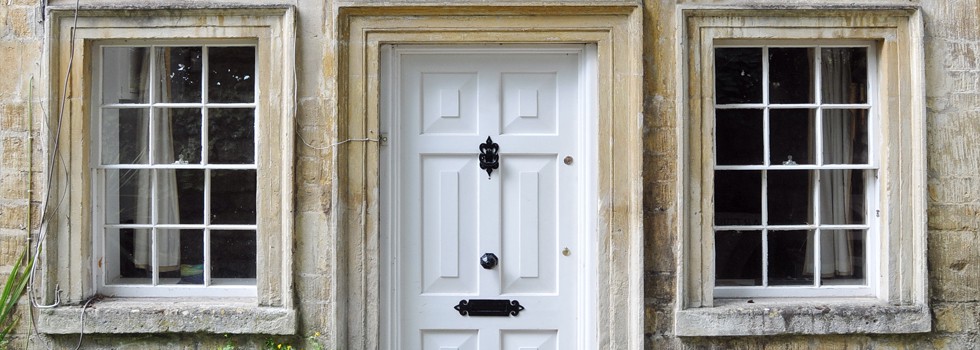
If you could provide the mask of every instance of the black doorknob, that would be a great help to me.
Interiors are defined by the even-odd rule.
[[[492,253],[485,253],[480,259],[480,263],[483,268],[488,269],[493,269],[498,263],[498,259],[496,255]]]

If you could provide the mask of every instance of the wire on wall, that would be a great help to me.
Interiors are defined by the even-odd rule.
[[[50,156],[47,162],[44,192],[39,210],[41,214],[35,235],[34,224],[31,220],[32,216],[31,204],[34,200],[33,163],[34,128],[33,107],[33,77],[30,82],[28,116],[28,132],[29,156],[28,206],[27,210],[28,222],[28,249],[32,251],[29,258],[33,261],[28,279],[27,292],[31,307],[29,309],[31,322],[29,333],[33,336],[28,339],[28,348],[31,343],[31,339],[42,339],[37,329],[36,309],[51,308],[61,305],[61,292],[60,285],[56,284],[53,304],[44,304],[39,302],[36,288],[38,268],[42,248],[46,238],[47,226],[51,214],[48,209],[52,199],[54,175],[59,168],[68,174],[68,169],[64,158],[60,151],[60,143],[68,96],[68,89],[75,56],[75,30],[77,26],[80,0],[76,0],[74,9],[72,26],[70,27],[69,58],[64,79],[64,84],[61,93],[57,120],[54,131],[48,129],[49,133],[54,135]],[[47,0],[40,0],[41,23],[46,21]],[[57,200],[57,206],[61,205],[71,189],[69,182]],[[47,32],[44,40],[53,40]],[[84,322],[84,306],[80,316]],[[59,54],[48,51],[48,55]],[[80,334],[79,345],[83,334]],[[48,123],[43,124],[50,127]]]

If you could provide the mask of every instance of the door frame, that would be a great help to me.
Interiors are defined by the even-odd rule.
[[[386,7],[343,7],[338,8],[337,108],[332,170],[337,175],[331,186],[333,209],[329,212],[336,249],[332,260],[336,289],[328,292],[330,314],[335,315],[330,332],[341,338],[348,348],[380,348],[382,315],[381,302],[381,188],[380,169],[382,136],[379,132],[381,95],[380,72],[381,48],[386,44],[594,44],[598,53],[596,65],[597,119],[593,122],[597,156],[595,219],[595,275],[592,299],[594,306],[595,348],[639,349],[643,347],[643,303],[642,156],[642,9],[635,4],[625,5],[572,6]]]
[[[596,175],[597,103],[596,76],[597,53],[595,44],[474,44],[410,45],[389,43],[380,47],[380,91],[380,111],[380,136],[385,139],[380,148],[380,248],[380,349],[397,349],[397,335],[401,328],[399,286],[397,270],[398,253],[401,247],[393,226],[401,222],[396,209],[404,201],[399,192],[399,178],[391,176],[394,169],[400,166],[400,157],[393,157],[401,147],[400,137],[389,137],[401,124],[397,123],[400,100],[396,98],[400,83],[400,60],[402,54],[427,53],[459,54],[489,52],[519,54],[573,53],[579,55],[578,75],[576,87],[578,103],[575,134],[564,137],[576,137],[579,151],[574,162],[585,166],[575,168],[577,173],[576,189],[580,194],[573,217],[577,218],[576,255],[580,255],[575,273],[577,274],[575,304],[580,312],[576,324],[576,342],[582,350],[595,348],[595,302],[596,284],[595,254],[597,242],[591,233],[595,232]]]

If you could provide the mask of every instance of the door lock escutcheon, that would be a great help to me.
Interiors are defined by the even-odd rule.
[[[492,269],[498,264],[499,260],[495,254],[491,253],[487,253],[480,257],[480,262],[481,266],[485,269]]]

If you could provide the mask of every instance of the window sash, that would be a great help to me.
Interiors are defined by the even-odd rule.
[[[877,60],[874,42],[822,42],[818,44],[795,44],[791,42],[776,41],[754,42],[725,41],[716,44],[707,50],[717,65],[716,48],[750,48],[762,50],[762,100],[758,103],[739,103],[717,104],[718,93],[713,94],[712,110],[754,109],[762,111],[763,163],[750,165],[719,165],[715,148],[716,136],[712,135],[711,169],[713,173],[721,170],[736,171],[759,171],[761,175],[761,215],[759,225],[719,225],[715,222],[711,222],[711,235],[724,231],[760,231],[762,258],[760,262],[762,286],[715,286],[713,293],[716,298],[771,297],[870,297],[876,295],[879,250],[876,211],[878,188],[877,116],[876,97]],[[867,103],[823,103],[821,50],[825,48],[849,48],[854,47],[865,48],[867,53]],[[872,176],[865,176],[864,224],[823,224],[820,220],[820,175],[825,170],[849,170],[870,172]],[[812,48],[813,103],[770,103],[769,48]],[[815,143],[810,152],[815,154],[812,164],[772,164],[770,144],[770,110],[807,109],[813,111],[815,120],[813,124]],[[867,124],[868,159],[866,164],[825,164],[823,125],[824,110],[867,110]],[[785,231],[790,230],[806,230],[814,247],[812,254],[813,285],[770,285],[769,276],[768,239],[771,231]],[[768,225],[768,172],[786,170],[806,170],[813,174],[809,191],[812,215],[816,222],[799,225]],[[822,278],[820,268],[821,264],[820,239],[824,230],[855,230],[863,233],[864,242],[863,253],[853,252],[857,256],[864,255],[864,279],[862,283],[850,285],[836,285],[828,283]],[[718,77],[712,72],[711,89],[716,89]],[[710,118],[716,118],[718,114],[712,113]]]
[[[229,42],[182,42],[175,43],[165,42],[128,45],[105,44],[96,46],[93,68],[94,86],[95,115],[91,136],[93,140],[91,169],[93,173],[93,223],[96,228],[93,242],[98,256],[103,257],[95,262],[95,277],[98,290],[104,294],[120,296],[195,296],[256,297],[256,278],[216,278],[210,275],[215,264],[212,256],[211,233],[217,231],[250,231],[254,241],[259,242],[258,221],[254,224],[211,224],[212,183],[211,176],[213,171],[243,170],[257,172],[259,108],[259,54],[256,50],[252,70],[253,102],[241,103],[221,103],[209,102],[209,79],[210,47],[259,47],[253,43]],[[201,47],[201,101],[193,103],[165,103],[156,101],[158,66],[156,49],[162,47],[189,47]],[[148,49],[147,103],[103,103],[104,48],[140,47]],[[145,110],[148,131],[146,139],[146,164],[103,164],[102,157],[103,148],[100,144],[104,111],[123,108]],[[158,216],[158,170],[203,170],[203,222],[194,224],[160,224]],[[155,150],[158,138],[155,121],[156,115],[162,108],[195,108],[201,110],[200,163],[158,163]],[[209,164],[208,136],[209,111],[215,109],[240,109],[252,111],[253,133],[252,162],[243,164]],[[150,177],[150,224],[114,224],[105,222],[107,211],[107,170],[153,170]],[[179,278],[165,278],[160,276],[158,237],[161,230],[182,230],[189,229],[202,230],[203,279],[201,284],[174,284]],[[108,243],[109,230],[140,229],[150,233],[151,277],[146,279],[115,276],[118,282],[114,282],[103,264],[115,264],[117,270],[120,260],[119,247]],[[261,273],[256,265],[256,274]],[[257,212],[254,220],[259,220]]]

